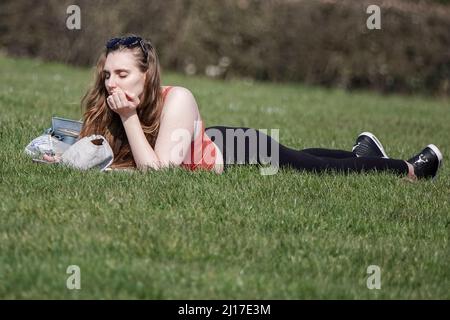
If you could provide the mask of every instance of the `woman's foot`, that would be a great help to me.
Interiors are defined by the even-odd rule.
[[[410,170],[411,172],[411,165],[413,168],[414,174],[416,178],[420,179],[427,178],[435,178],[435,177],[442,162],[443,158],[442,154],[438,148],[435,145],[431,144],[426,147],[419,153],[408,160]]]
[[[389,158],[384,149],[380,141],[376,137],[375,135],[369,132],[362,132],[357,138],[352,150],[358,157],[372,157]]]

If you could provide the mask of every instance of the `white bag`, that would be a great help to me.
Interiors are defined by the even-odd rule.
[[[84,137],[72,145],[62,154],[61,163],[80,170],[87,170],[96,167],[103,171],[111,165],[114,159],[113,151],[105,138],[100,135],[90,135],[92,136]]]

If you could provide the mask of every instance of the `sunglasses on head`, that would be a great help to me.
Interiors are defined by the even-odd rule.
[[[148,57],[148,51],[143,39],[141,37],[131,36],[130,37],[114,38],[110,39],[106,44],[106,48],[109,50],[113,50],[118,48],[121,45],[126,47],[129,48],[135,47],[139,45],[141,48],[144,54],[146,61]]]

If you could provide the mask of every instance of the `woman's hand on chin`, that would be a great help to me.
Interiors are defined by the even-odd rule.
[[[119,88],[113,91],[107,98],[107,103],[110,109],[120,115],[121,119],[124,120],[133,115],[136,114],[136,109],[140,102],[139,98],[135,95],[131,93],[125,92]]]

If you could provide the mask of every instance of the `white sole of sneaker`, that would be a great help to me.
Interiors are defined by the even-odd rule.
[[[378,147],[382,153],[383,154],[383,158],[389,159],[389,158],[383,147],[381,143],[376,137],[375,135],[369,132],[363,132],[357,137],[364,135],[370,137],[375,143]]]
[[[443,158],[441,151],[433,144],[430,144],[426,147],[428,147],[437,155],[439,162],[439,168],[442,162]]]

